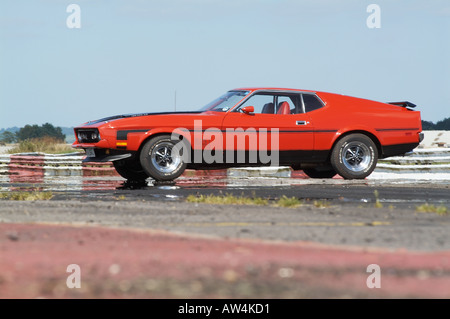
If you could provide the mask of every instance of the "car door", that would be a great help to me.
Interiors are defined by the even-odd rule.
[[[221,130],[226,134],[227,143],[224,147],[227,152],[245,150],[251,154],[256,152],[260,161],[266,159],[268,154],[272,155],[278,152],[279,164],[291,164],[301,162],[311,156],[314,142],[314,133],[310,117],[304,111],[300,93],[284,92],[259,92],[252,95],[237,108],[227,113],[223,121]],[[254,112],[249,114],[241,111],[246,106],[253,106]],[[262,163],[266,164],[278,164],[276,163]],[[251,163],[252,158],[248,158]]]

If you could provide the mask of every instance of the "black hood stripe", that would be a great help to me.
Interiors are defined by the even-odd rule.
[[[191,114],[198,114],[204,112],[202,111],[181,111],[179,112],[160,112],[146,113],[128,114],[112,116],[92,121],[91,121],[85,124],[88,125],[96,124],[102,122],[110,121],[120,119],[134,117],[146,116],[153,115],[170,115]]]

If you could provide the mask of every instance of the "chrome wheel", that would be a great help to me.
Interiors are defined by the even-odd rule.
[[[342,162],[348,170],[355,172],[363,171],[367,169],[372,161],[372,155],[368,147],[364,144],[360,142],[354,141],[356,142],[351,142],[347,144],[344,148],[342,152]]]
[[[363,179],[372,173],[376,166],[378,158],[378,150],[374,141],[369,136],[358,133],[343,136],[334,146],[330,158],[330,163],[334,170],[341,176],[346,179]]]
[[[179,139],[172,139],[170,135],[165,134],[154,137],[145,142],[140,154],[140,162],[144,171],[152,178],[158,181],[172,181],[177,178],[183,173],[187,166],[187,162],[183,158],[183,152],[180,152]]]
[[[154,147],[150,155],[153,166],[161,173],[170,173],[174,171],[178,168],[182,161],[181,156],[176,152],[172,152],[174,144],[167,142],[161,142]]]

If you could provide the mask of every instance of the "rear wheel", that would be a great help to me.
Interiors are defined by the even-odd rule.
[[[176,147],[177,143],[181,143],[180,140],[173,140],[170,135],[162,135],[153,138],[146,142],[146,143],[142,149],[140,157],[140,162],[145,172],[151,177],[158,181],[170,181],[175,179],[183,173],[187,165],[184,161],[182,151],[186,149],[182,148],[180,153],[180,148]]]
[[[363,179],[372,173],[376,166],[378,157],[378,151],[372,139],[365,135],[361,134],[350,134],[338,141],[332,151],[331,158],[331,163],[335,171],[345,179]]]
[[[115,169],[118,173],[120,175],[126,179],[132,181],[144,181],[149,177],[144,171],[138,160],[120,160],[118,161],[113,161],[113,166],[114,164]]]
[[[336,172],[333,168],[325,167],[323,168],[315,168],[303,169],[304,172],[308,177],[313,178],[330,178],[334,177],[337,173]]]

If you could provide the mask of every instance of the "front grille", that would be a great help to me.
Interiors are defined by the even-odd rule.
[[[100,141],[100,135],[98,129],[80,129],[76,130],[78,142],[81,143],[95,143]]]

